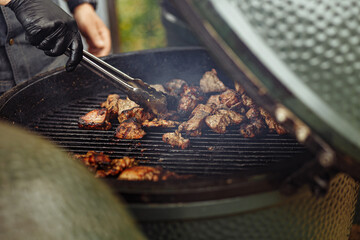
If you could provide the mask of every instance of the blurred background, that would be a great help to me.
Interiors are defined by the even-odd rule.
[[[97,12],[111,31],[112,35],[112,43],[113,53],[135,51],[154,48],[165,47],[166,43],[165,31],[161,22],[161,8],[160,6],[161,0],[98,0]],[[61,1],[60,4],[63,9],[69,12],[65,1]]]

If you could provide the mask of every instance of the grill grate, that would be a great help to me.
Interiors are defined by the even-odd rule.
[[[305,148],[290,136],[281,136],[269,133],[259,138],[244,138],[239,134],[238,127],[230,128],[227,133],[223,135],[215,133],[210,130],[204,130],[202,137],[190,137],[191,144],[190,148],[184,150],[173,148],[162,141],[162,134],[176,129],[149,129],[145,138],[138,140],[121,140],[114,138],[114,133],[118,124],[115,120],[111,129],[107,131],[78,129],[77,121],[80,116],[100,106],[100,103],[104,101],[109,93],[102,93],[97,95],[72,102],[49,113],[34,123],[29,127],[62,147],[65,151],[84,155],[89,150],[103,152],[113,158],[119,158],[125,156],[135,157],[142,165],[161,166],[166,169],[182,174],[211,175],[226,175],[241,171],[263,167],[286,159],[290,160],[299,155],[308,152]]]

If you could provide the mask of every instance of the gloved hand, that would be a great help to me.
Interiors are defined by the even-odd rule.
[[[71,51],[71,53],[66,65],[66,71],[73,71],[82,58],[82,53],[83,47],[80,34],[75,20],[50,0],[11,0],[6,6],[13,10],[17,18],[24,28],[26,32],[26,38],[31,44],[44,51],[46,55],[53,56],[58,56],[63,54],[68,47]]]

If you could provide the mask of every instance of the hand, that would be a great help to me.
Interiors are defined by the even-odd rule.
[[[84,3],[77,6],[74,10],[74,17],[78,25],[80,31],[85,38],[87,43],[89,47],[88,51],[98,57],[106,56],[110,53],[111,47],[111,38],[110,31],[96,13],[92,5],[88,3]]]
[[[80,34],[75,20],[66,13],[59,7],[50,0],[11,0],[6,6],[13,10],[17,18],[24,28],[26,33],[26,38],[31,44],[44,51],[46,55],[53,56],[57,56],[62,55],[69,47],[71,53],[66,65],[66,70],[70,71],[74,70],[82,58],[82,53],[83,47]]]

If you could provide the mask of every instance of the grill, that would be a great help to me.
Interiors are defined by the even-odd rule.
[[[298,177],[295,187],[299,187],[319,176],[310,166],[318,166],[313,154],[291,136],[281,136],[274,134],[266,134],[257,138],[243,138],[236,127],[230,128],[224,136],[205,129],[201,137],[190,138],[191,144],[189,148],[184,150],[173,148],[162,141],[163,133],[174,130],[155,129],[147,130],[148,134],[141,140],[119,140],[114,138],[114,132],[117,125],[115,120],[112,129],[105,131],[79,129],[76,122],[80,116],[98,107],[106,98],[108,94],[116,93],[112,87],[81,67],[71,74],[61,71],[54,71],[19,85],[0,98],[0,116],[10,121],[27,127],[60,146],[64,152],[83,154],[90,150],[103,152],[113,158],[128,156],[138,159],[141,165],[159,166],[181,174],[192,174],[196,177],[186,181],[142,182],[119,181],[109,178],[104,180],[111,186],[112,191],[120,195],[127,201],[129,209],[149,239],[287,239],[291,236],[300,239],[334,239],[326,236],[344,240],[350,226],[358,191],[358,184],[348,176],[342,174],[333,179],[329,187],[329,191],[325,198],[315,198],[307,186],[298,189],[298,192],[290,196],[283,195],[281,185],[288,176]],[[232,82],[217,68],[204,49],[194,48],[168,49],[127,54],[109,57],[108,62],[128,74],[142,79],[148,83],[163,83],[173,78],[180,78],[196,84],[204,72],[212,68],[217,69],[221,80],[230,87]]]
[[[120,158],[125,155],[136,158],[142,165],[159,166],[181,174],[192,174],[202,176],[213,176],[217,175],[224,176],[259,168],[284,160],[291,161],[295,156],[306,152],[305,148],[290,136],[282,136],[269,133],[259,138],[245,138],[240,135],[238,127],[230,128],[226,134],[218,134],[206,129],[201,137],[190,137],[191,147],[184,150],[173,148],[162,141],[162,134],[176,129],[149,129],[146,136],[140,140],[114,139],[114,133],[118,124],[114,121],[111,129],[107,131],[97,130],[84,130],[78,128],[77,121],[80,116],[100,106],[101,101],[102,103],[111,92],[99,94],[72,102],[48,114],[30,125],[30,128],[60,145],[67,151],[78,154],[83,154],[91,150],[105,153],[114,158]]]

